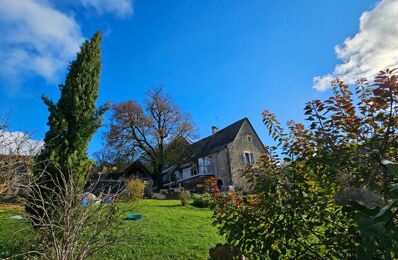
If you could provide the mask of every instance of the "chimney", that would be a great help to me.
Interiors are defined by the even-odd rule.
[[[218,132],[218,128],[216,126],[212,126],[212,133],[213,135],[217,133]]]

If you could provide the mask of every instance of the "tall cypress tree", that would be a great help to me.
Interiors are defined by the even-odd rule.
[[[75,60],[70,64],[68,73],[64,84],[60,86],[61,96],[56,104],[46,97],[42,97],[43,101],[48,107],[50,114],[48,121],[49,128],[44,140],[45,144],[42,152],[38,157],[38,166],[36,171],[41,172],[45,166],[47,171],[50,175],[56,175],[61,173],[68,178],[72,177],[81,184],[87,171],[90,161],[87,156],[87,148],[89,142],[101,123],[102,116],[106,108],[103,106],[96,110],[96,102],[98,97],[100,70],[101,72],[101,51],[100,46],[102,38],[98,31],[92,38],[83,44]],[[71,172],[73,176],[69,176]]]

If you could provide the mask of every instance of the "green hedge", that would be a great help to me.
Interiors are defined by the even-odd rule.
[[[214,201],[211,195],[207,193],[203,193],[205,194],[193,194],[192,197],[192,204],[194,207],[203,208],[208,208],[206,207],[212,208],[215,206]]]

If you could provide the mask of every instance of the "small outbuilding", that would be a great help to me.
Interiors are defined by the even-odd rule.
[[[111,192],[116,192],[121,189],[124,189],[129,181],[134,178],[138,178],[142,180],[146,183],[145,196],[150,197],[152,192],[153,182],[152,176],[151,178],[150,173],[143,163],[138,160],[136,160],[122,171],[118,171],[106,173],[102,173],[99,181],[95,188],[96,193],[104,192],[106,190],[111,190]]]

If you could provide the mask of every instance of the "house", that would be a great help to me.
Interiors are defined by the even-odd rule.
[[[238,190],[249,191],[250,188],[246,180],[242,175],[242,171],[249,165],[254,165],[258,160],[264,148],[264,146],[248,118],[244,118],[220,130],[213,126],[211,135],[190,145],[189,154],[178,164],[167,167],[163,172],[163,182],[165,187],[172,190],[176,190],[182,188],[200,192],[209,177],[216,177],[217,183],[221,190],[226,190],[228,186],[232,186]]]
[[[152,193],[153,180],[149,172],[145,166],[141,162],[137,160],[121,171],[107,172],[99,173],[96,178],[91,181],[91,183],[95,183],[94,192],[98,194],[102,192],[106,192],[109,190],[114,193],[114,192],[118,192],[126,187],[128,181],[134,178],[138,178],[146,182],[145,195],[148,196]]]

